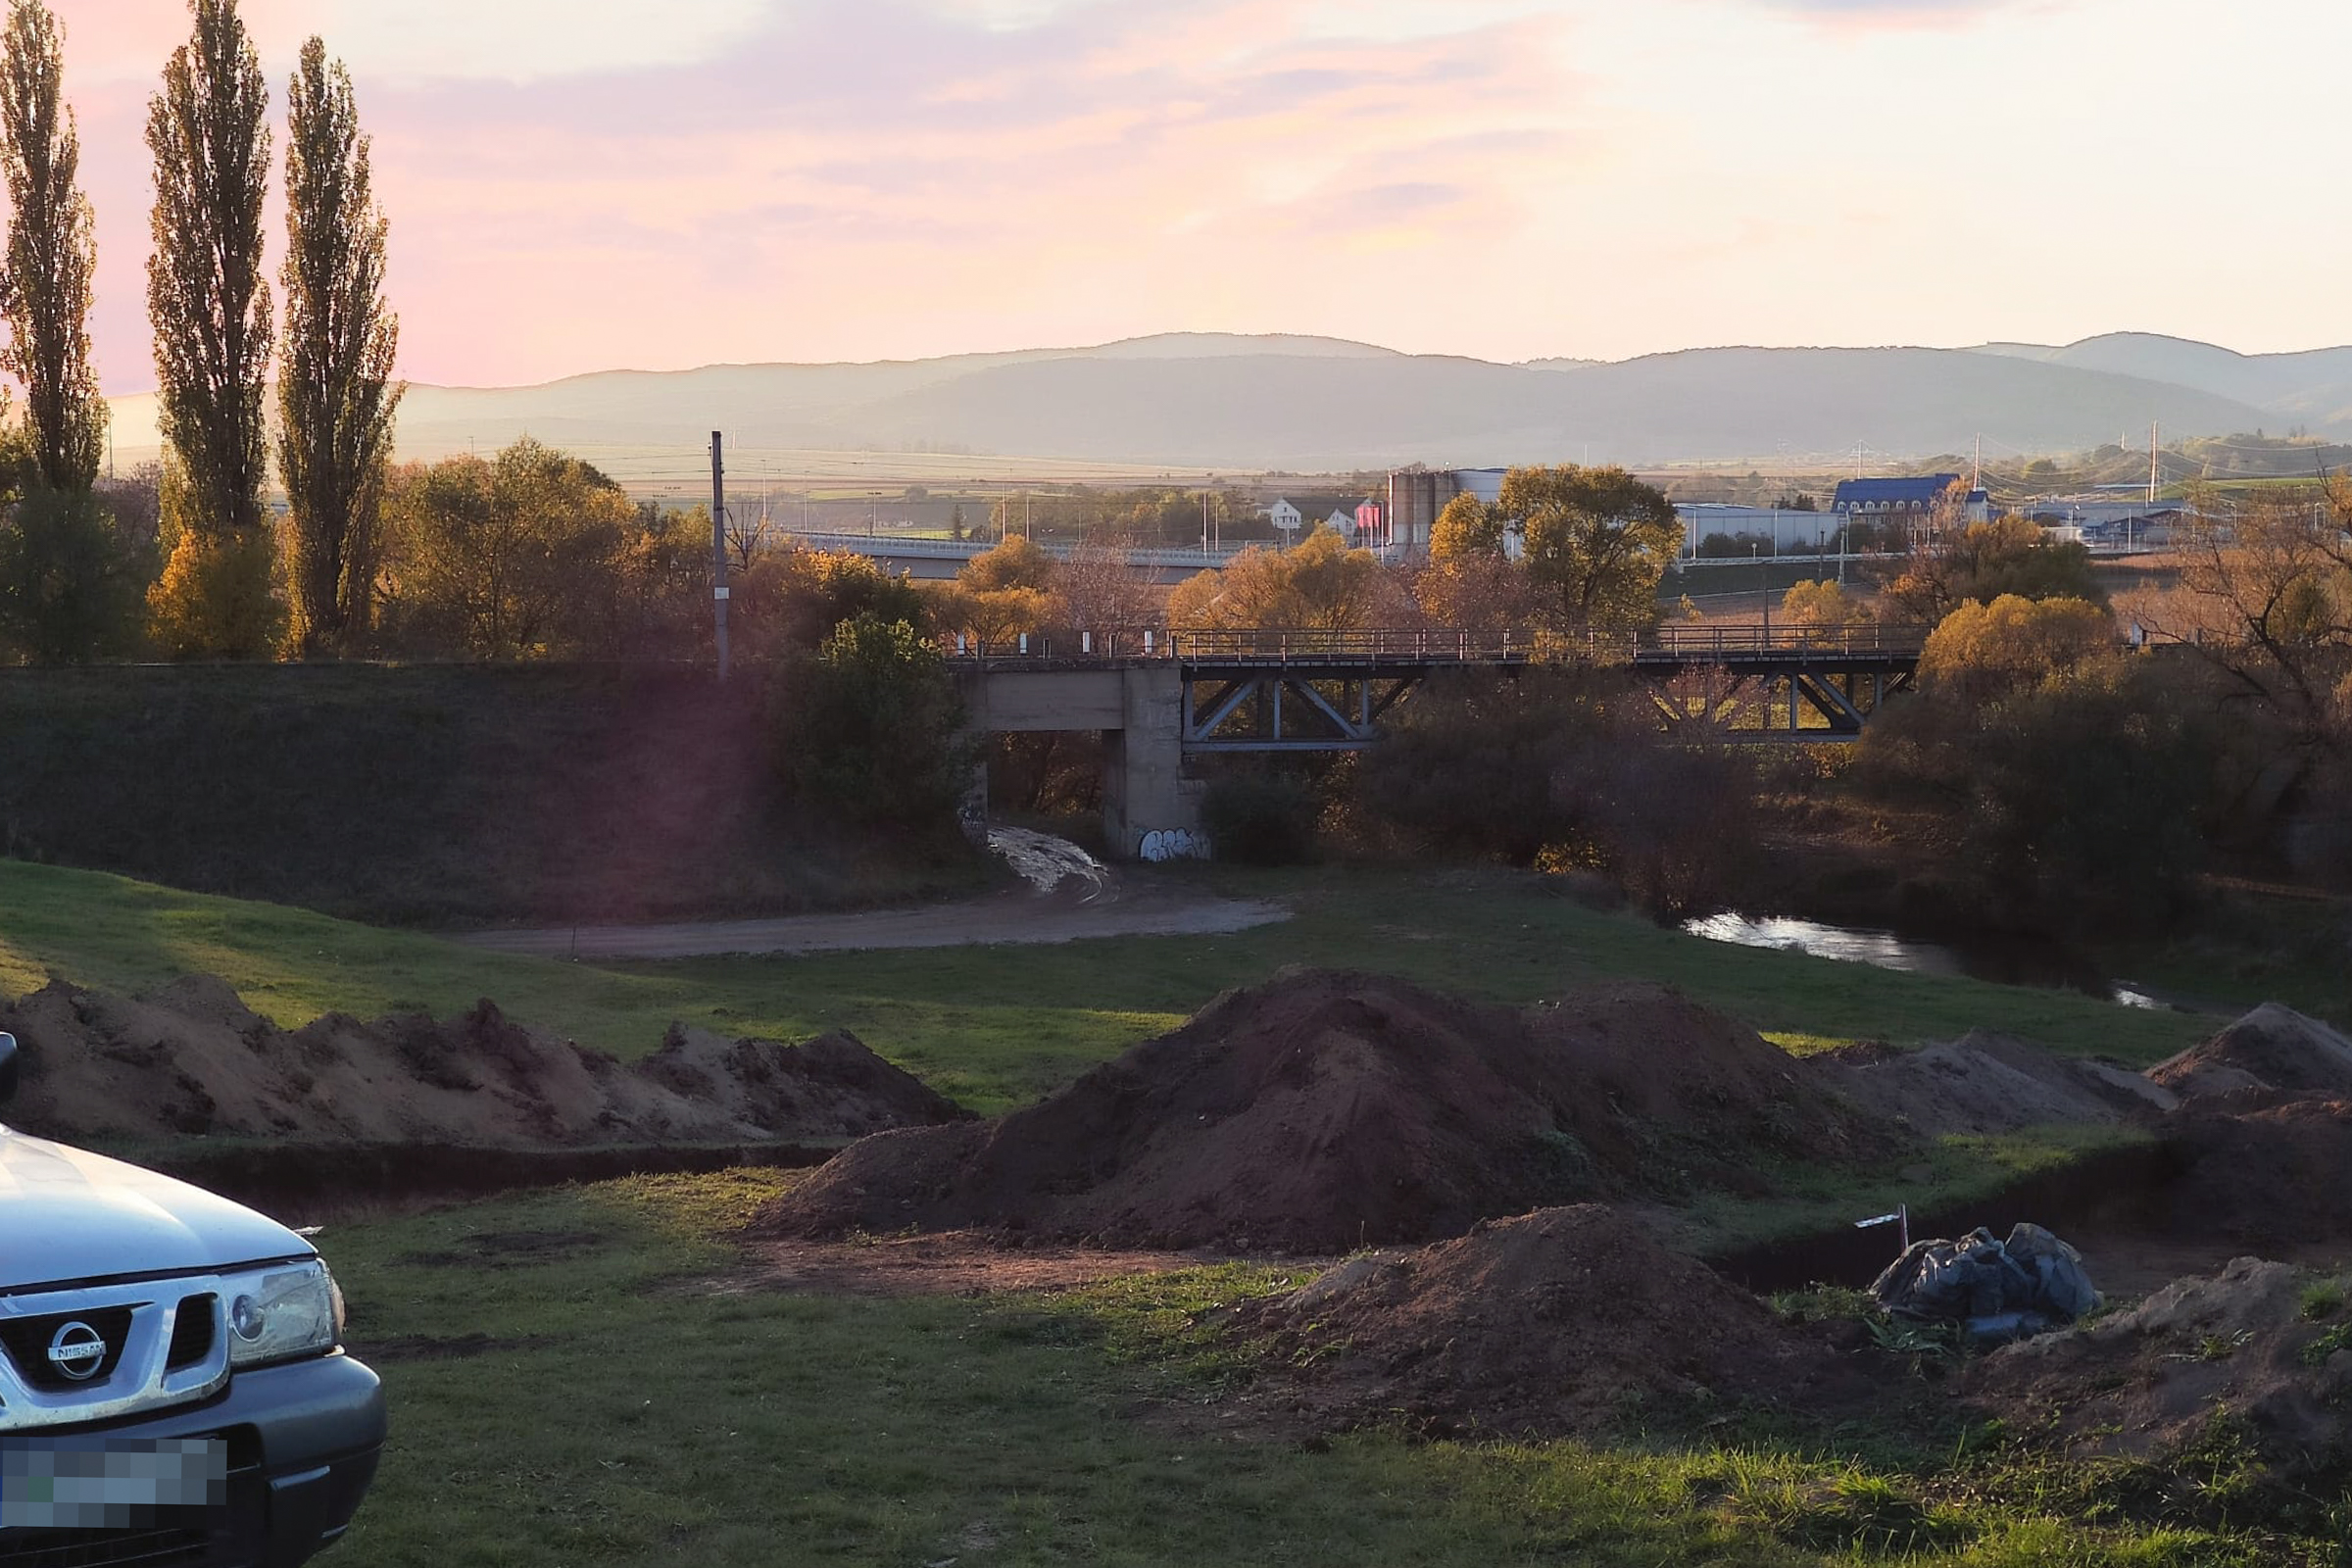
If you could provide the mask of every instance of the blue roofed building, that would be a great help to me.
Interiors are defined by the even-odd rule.
[[[1959,474],[1939,474],[1916,477],[1860,479],[1839,483],[1830,511],[1855,520],[1927,520],[1949,496],[1964,508],[1965,521],[1986,521],[1990,514],[1989,499],[1984,490],[1971,490]]]

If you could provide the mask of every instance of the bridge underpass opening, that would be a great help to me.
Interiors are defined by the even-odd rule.
[[[989,820],[1044,824],[1101,815],[1104,803],[1105,735],[1100,731],[1071,730],[1011,733],[990,736],[980,764],[984,777],[980,784]],[[1105,847],[1086,841],[1085,847],[1100,852]],[[1091,835],[1076,834],[1084,843]]]

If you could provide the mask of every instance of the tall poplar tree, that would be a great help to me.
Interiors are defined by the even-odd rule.
[[[42,481],[53,490],[88,491],[98,472],[107,416],[91,366],[88,330],[95,254],[92,212],[78,185],[78,141],[73,113],[62,101],[62,44],[59,24],[42,0],[11,0],[0,49],[0,155],[14,211],[7,250],[6,311],[11,338],[0,361],[24,388],[35,466]]]
[[[387,223],[371,195],[369,139],[361,133],[353,85],[341,62],[329,63],[320,38],[307,43],[289,90],[287,171],[289,251],[281,276],[285,292],[284,345],[278,378],[280,470],[289,501],[292,641],[305,656],[333,651],[368,627],[376,557],[376,538],[394,416],[404,390],[392,381],[399,324],[382,298]]]
[[[182,657],[258,657],[273,644],[272,544],[264,519],[262,494],[267,475],[265,401],[272,339],[270,295],[264,277],[264,208],[270,155],[267,85],[234,0],[192,0],[194,33],[166,66],[162,92],[151,101],[147,137],[155,162],[156,200],[148,286],[163,430],[168,446],[165,529],[173,553],[151,598],[156,635],[167,651]]]

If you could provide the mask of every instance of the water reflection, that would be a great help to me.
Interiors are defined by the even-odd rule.
[[[1956,951],[1939,945],[1909,941],[1886,931],[1840,927],[1794,918],[1771,917],[1756,919],[1732,912],[1690,921],[1684,929],[1695,936],[1745,947],[1771,949],[1861,963],[1900,972],[1959,976],[1969,972]]]
[[[1686,922],[1685,931],[1707,940],[1850,961],[1897,972],[1981,979],[2002,983],[2077,990],[2130,1007],[2153,1010],[2189,1010],[2133,983],[2110,981],[2052,944],[2017,938],[1989,938],[1965,950],[1948,944],[1916,940],[1890,931],[1840,926],[1790,917],[1755,918],[1736,913],[1725,913]]]

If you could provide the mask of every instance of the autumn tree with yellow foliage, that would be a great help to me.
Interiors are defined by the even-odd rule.
[[[1922,682],[1973,709],[2054,679],[2063,679],[2099,656],[2114,653],[2119,643],[2114,617],[2108,610],[2081,599],[2064,598],[2036,601],[2010,594],[1987,604],[1970,601],[1950,613],[1928,638],[1918,669]]]
[[[1351,549],[1336,531],[1318,524],[1288,550],[1250,548],[1233,559],[1222,571],[1205,571],[1178,585],[1168,600],[1168,623],[1179,630],[1352,630],[1403,624],[1412,609],[1399,579],[1368,550]]]
[[[1058,564],[1050,553],[1027,538],[1013,535],[968,563],[954,582],[929,593],[932,617],[942,632],[966,637],[986,647],[1015,642],[1020,636],[1044,633],[1055,618]]]

